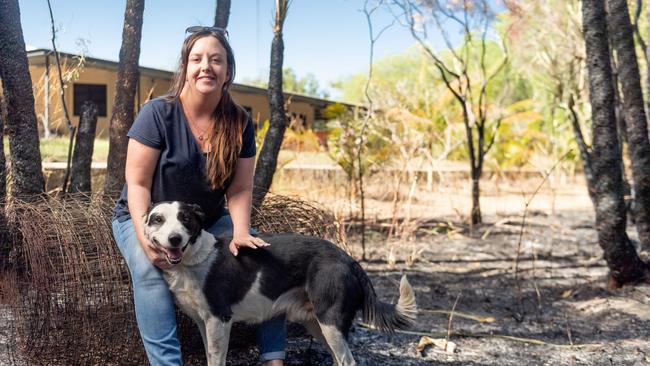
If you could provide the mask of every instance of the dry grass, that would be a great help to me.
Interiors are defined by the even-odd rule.
[[[471,189],[469,180],[460,172],[451,172],[435,175],[432,182],[428,182],[426,176],[417,177],[415,188],[410,204],[407,203],[414,178],[402,184],[398,192],[397,216],[401,218],[408,216],[414,219],[437,218],[446,218],[465,222],[471,206]],[[349,199],[347,191],[348,182],[342,170],[286,170],[277,171],[272,188],[273,193],[284,195],[294,195],[318,202],[332,211],[347,217],[354,216],[358,213],[359,202]],[[521,178],[513,178],[486,174],[481,182],[481,207],[484,217],[491,219],[522,214],[527,199],[543,180],[543,176],[534,174]],[[550,214],[566,211],[591,209],[592,205],[587,193],[586,184],[581,176],[570,177],[552,176],[544,185],[529,206],[529,211]],[[374,173],[365,182],[367,218],[381,220],[391,218],[393,209],[392,201],[396,186],[395,179],[390,172]]]

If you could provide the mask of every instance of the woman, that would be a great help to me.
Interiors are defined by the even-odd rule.
[[[182,48],[180,66],[170,93],[167,97],[153,100],[144,105],[130,130],[125,173],[126,183],[113,213],[113,228],[114,236],[130,270],[133,283],[135,309],[138,326],[150,363],[154,365],[182,365],[180,347],[176,334],[176,324],[173,300],[161,271],[172,266],[158,250],[143,236],[142,217],[152,202],[177,200],[200,205],[206,214],[206,230],[218,236],[233,235],[229,250],[236,256],[239,247],[258,247],[269,245],[250,234],[250,217],[255,148],[254,127],[246,112],[231,99],[229,92],[235,73],[235,64],[233,52],[227,40],[225,30],[211,27],[190,27]],[[262,361],[269,365],[283,365],[286,331],[284,317],[273,319],[259,326],[257,337]],[[223,209],[226,197],[229,211]]]

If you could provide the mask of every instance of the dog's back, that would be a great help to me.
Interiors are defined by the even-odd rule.
[[[296,234],[268,234],[259,236],[271,246],[257,249],[242,248],[236,258],[227,252],[228,238],[222,238],[217,246],[219,252],[205,283],[210,285],[204,289],[212,310],[224,319],[231,319],[257,322],[285,312],[291,320],[300,321],[318,318],[339,328],[346,335],[358,310],[363,312],[364,320],[384,331],[391,331],[409,326],[415,314],[415,298],[408,282],[404,279],[400,287],[400,301],[395,305],[384,303],[378,300],[371,282],[359,264],[342,250],[327,240]],[[235,314],[245,308],[245,314]],[[244,305],[251,302],[256,302],[254,306]]]

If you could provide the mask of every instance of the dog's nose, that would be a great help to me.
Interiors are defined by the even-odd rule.
[[[179,234],[171,234],[168,238],[168,240],[171,245],[175,247],[177,247],[181,244],[182,238]]]

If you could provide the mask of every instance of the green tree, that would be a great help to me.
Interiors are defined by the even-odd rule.
[[[327,98],[329,93],[321,89],[317,79],[311,72],[301,77],[300,78],[290,66],[282,69],[283,87],[283,91],[288,92],[301,94],[318,97]],[[244,82],[248,84],[266,88],[268,87],[268,78],[258,77],[259,78],[245,80]]]
[[[506,39],[511,56],[511,64],[516,73],[526,76],[532,102],[532,109],[541,114],[543,118],[531,126],[536,133],[542,133],[546,140],[536,139],[538,161],[536,165],[551,166],[570,149],[574,151],[588,149],[586,144],[578,146],[574,132],[582,135],[582,127],[587,121],[590,106],[585,82],[586,68],[585,46],[581,27],[582,22],[579,2],[562,0],[508,0],[509,10],[502,14],[496,26]],[[578,160],[578,153],[571,153],[566,160],[561,163],[565,170],[573,170]],[[588,142],[592,139],[587,133],[583,138]]]

